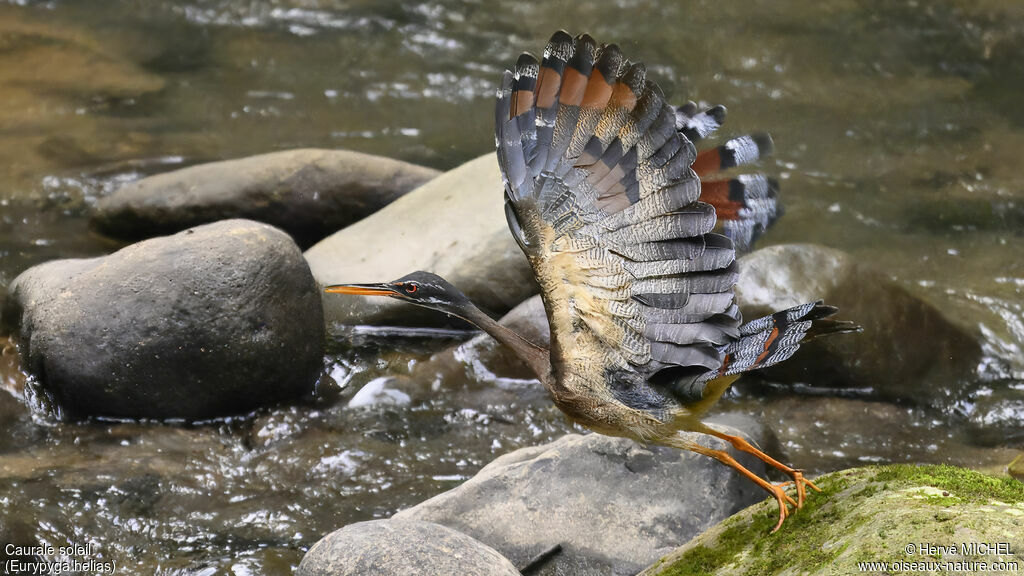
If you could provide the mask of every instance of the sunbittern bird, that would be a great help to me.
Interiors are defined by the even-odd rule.
[[[700,180],[716,171],[756,161],[772,142],[766,136],[737,138],[697,155],[694,143],[718,129],[726,110],[720,106],[700,110],[693,103],[677,108],[667,104],[659,87],[645,77],[644,65],[627,61],[615,44],[598,46],[589,35],[573,37],[561,31],[552,36],[541,61],[527,53],[503,77],[496,104],[496,141],[498,158],[505,185],[505,211],[512,234],[529,259],[539,285],[550,326],[550,349],[545,349],[496,322],[444,279],[421,270],[389,283],[333,285],[326,292],[389,296],[466,319],[509,347],[533,370],[556,404],[572,421],[600,433],[690,450],[720,460],[772,494],[779,504],[778,530],[789,513],[787,505],[802,506],[807,486],[817,489],[802,473],[771,458],[738,436],[727,435],[703,423],[700,419],[741,372],[769,366],[789,358],[802,342],[819,335],[857,330],[851,323],[826,319],[837,310],[815,301],[743,324],[733,290],[738,277],[735,249],[746,246],[776,217],[775,184],[760,174]],[[775,485],[747,470],[726,452],[694,443],[682,430],[712,435],[786,473],[792,480]],[[795,502],[784,490],[789,484],[795,486]]]

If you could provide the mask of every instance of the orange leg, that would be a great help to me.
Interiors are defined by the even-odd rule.
[[[723,451],[711,449],[694,443],[686,443],[682,447],[697,453],[713,458],[734,469],[773,495],[777,501],[779,508],[779,520],[771,531],[773,533],[779,530],[789,513],[787,504],[797,505],[790,496],[785,493],[784,488],[785,484],[781,485],[774,485],[751,472],[734,459],[731,455]]]
[[[791,477],[792,481],[782,484],[783,487],[791,484],[795,485],[797,492],[797,500],[796,504],[798,508],[802,507],[806,496],[805,485],[810,487],[816,491],[820,492],[819,488],[812,482],[803,477],[802,471],[784,465],[751,445],[743,438],[726,434],[705,426],[701,432],[717,437],[728,442],[737,450],[751,454],[760,459],[767,464],[783,472]]]

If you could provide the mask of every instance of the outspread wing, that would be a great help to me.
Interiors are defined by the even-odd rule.
[[[715,232],[716,214],[714,205],[701,201],[701,182],[692,165],[699,158],[688,134],[702,138],[717,128],[725,109],[683,111],[667,104],[658,86],[646,79],[644,65],[627,61],[616,45],[597,45],[592,38],[558,32],[552,37],[540,61],[526,53],[503,78],[496,107],[496,145],[506,188],[506,211],[513,234],[531,261],[544,293],[555,347],[561,346],[567,362],[597,362],[617,373],[616,380],[642,387],[655,375],[668,369],[667,391],[683,400],[700,396],[700,384],[721,371],[725,346],[739,338],[740,315],[732,291],[738,276],[732,240]],[[720,158],[715,170],[729,167]]]

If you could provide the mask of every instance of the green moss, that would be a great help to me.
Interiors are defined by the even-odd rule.
[[[809,492],[805,506],[791,515],[778,533],[769,535],[769,531],[777,519],[777,509],[774,504],[761,506],[752,519],[733,517],[722,524],[719,536],[703,545],[697,545],[660,568],[659,576],[676,576],[727,572],[729,564],[742,564],[742,568],[728,572],[750,575],[772,574],[794,566],[818,566],[832,562],[850,545],[834,532],[840,525],[845,532],[868,521],[871,515],[858,513],[861,503],[885,490],[896,490],[913,486],[931,486],[949,493],[945,495],[927,495],[925,503],[947,506],[967,502],[985,502],[997,500],[1009,503],[1024,502],[1024,485],[1012,479],[1000,479],[977,472],[950,466],[924,466],[890,465],[830,474],[815,481],[823,493]],[[853,493],[835,497],[849,488],[852,483],[867,483]]]
[[[872,496],[878,492],[881,488],[876,484],[871,484],[866,486],[852,495],[853,497],[858,498],[868,498]]]
[[[931,486],[948,492],[958,500],[974,502],[985,502],[996,500],[1008,503],[1024,502],[1024,484],[1011,478],[996,478],[976,471],[945,465],[910,466],[904,465],[881,466],[871,481],[908,486]]]
[[[962,502],[961,499],[954,496],[926,495],[923,500],[930,505],[945,506],[950,506]]]
[[[766,534],[773,526],[773,520],[763,514],[750,524],[734,522],[723,531],[717,540],[714,547],[697,546],[690,550],[684,558],[665,569],[659,576],[687,576],[695,574],[706,574],[714,571],[734,560],[738,553],[749,545],[751,537],[756,534]]]
[[[846,488],[850,482],[846,478],[828,477],[817,485],[822,489],[821,493],[809,492],[803,508],[788,517],[782,529],[774,535],[768,535],[777,520],[777,509],[773,501],[768,512],[757,514],[752,522],[740,522],[730,519],[712,547],[695,546],[684,556],[660,572],[658,576],[685,576],[711,573],[735,561],[741,552],[749,549],[754,566],[744,572],[748,574],[763,574],[774,573],[791,564],[795,558],[800,558],[810,566],[830,562],[844,550],[846,546],[837,546],[835,550],[825,551],[823,547],[828,531],[824,529],[836,512],[832,510],[819,511],[820,507],[829,502],[829,497]]]

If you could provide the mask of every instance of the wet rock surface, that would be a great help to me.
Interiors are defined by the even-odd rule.
[[[433,272],[445,278],[481,307],[496,314],[507,311],[537,290],[528,262],[508,231],[503,208],[503,185],[493,152],[466,163],[442,175],[361,221],[325,239],[306,251],[306,257],[319,285],[392,281],[418,269]],[[329,324],[446,324],[449,320],[446,315],[386,298],[346,296],[324,294],[325,319]]]
[[[348,402],[348,408],[359,408],[375,406],[407,406],[413,403],[415,396],[417,403],[422,402],[424,398],[422,387],[410,378],[402,376],[378,377],[364,385]]]
[[[357,576],[371,574],[383,576],[430,576],[442,574],[456,574],[470,576],[519,576],[519,571],[497,551],[462,533],[438,524],[418,521],[376,520],[348,525],[328,535],[314,545],[304,557],[295,576]]]
[[[970,470],[948,466],[891,465],[843,470],[815,480],[824,492],[810,494],[807,504],[780,532],[768,538],[763,535],[771,526],[766,503],[751,507],[712,528],[643,571],[640,576],[677,576],[699,574],[738,576],[789,573],[828,575],[901,572],[894,562],[931,562],[932,568],[920,564],[907,570],[931,573],[953,572],[1014,574],[1020,569],[1018,550],[1024,548],[1024,532],[1021,528],[1024,509],[1024,484],[1008,478],[996,478]],[[876,562],[892,566],[875,565],[865,571],[860,562]],[[941,550],[926,547],[930,545],[942,546]],[[950,564],[938,568],[939,561]]]
[[[2,313],[8,330],[18,330],[24,364],[69,414],[135,418],[175,418],[196,419],[247,412],[253,408],[309,394],[321,370],[324,342],[319,296],[301,253],[288,236],[276,228],[251,221],[230,220],[191,229],[175,235],[141,242],[105,257],[82,260],[59,260],[33,267],[14,280]]]
[[[200,165],[153,176],[127,184],[99,201],[90,219],[92,225],[103,233],[121,239],[133,240],[176,232],[192,226],[230,218],[246,218],[271,224],[285,230],[302,246],[308,246],[379,209],[411,190],[437,176],[439,171],[383,157],[343,150],[298,149]]]
[[[806,302],[822,299],[840,310],[836,318],[850,320],[864,328],[862,333],[822,338],[801,347],[792,359],[760,372],[766,379],[782,382],[801,382],[815,387],[854,388],[876,397],[901,400],[938,407],[947,405],[964,393],[964,384],[976,374],[981,355],[978,338],[951,323],[939,310],[869,267],[859,263],[841,251],[809,244],[775,245],[756,251],[740,259],[740,279],[736,288],[744,319],[749,320]]]
[[[630,440],[593,434],[582,436],[571,434],[546,445],[523,449],[501,456],[460,486],[395,515],[396,520],[423,520],[450,526],[494,547],[519,567],[559,543],[563,549],[535,573],[550,575],[633,574],[645,565],[730,514],[765,497],[760,488],[710,458],[672,448],[644,447]],[[756,441],[765,440],[762,428],[748,416],[732,420]],[[737,458],[757,474],[764,474],[763,465],[744,456]]]

